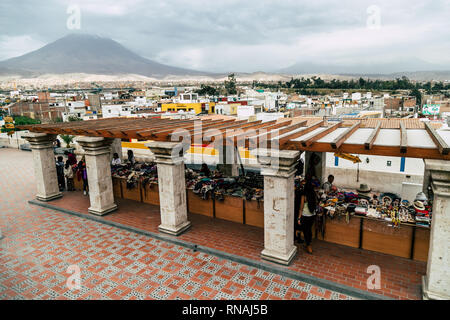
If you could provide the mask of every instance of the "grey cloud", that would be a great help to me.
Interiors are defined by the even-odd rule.
[[[320,63],[323,58],[356,60],[361,59],[361,54],[377,56],[388,53],[395,57],[403,54],[402,50],[414,55],[403,43],[418,49],[417,54],[426,61],[427,55],[423,47],[435,47],[445,51],[450,49],[449,0],[427,1],[347,0],[339,1],[249,0],[245,1],[227,0],[197,0],[135,1],[128,6],[124,14],[108,14],[107,5],[119,5],[125,1],[92,0],[88,3],[98,4],[98,9],[83,10],[83,1],[81,5],[82,32],[113,38],[141,55],[186,68],[185,62],[196,58],[200,69],[229,70],[242,68],[246,71],[256,71],[265,66],[268,70],[275,69],[284,61],[288,62],[297,58],[288,50],[299,50],[298,43],[305,39],[312,45],[316,34],[319,40],[327,34],[332,35],[347,32],[350,38],[353,32],[365,28],[367,17],[367,8],[372,5],[380,6],[382,26],[396,26],[395,30],[399,32],[399,41],[379,45],[368,49],[360,48],[345,51],[346,42],[335,54],[332,49],[324,55],[318,55],[316,63]],[[0,4],[0,35],[16,36],[29,35],[43,42],[50,42],[71,32],[66,27],[66,8],[70,1],[56,0],[39,2],[28,0],[20,1],[2,0]],[[449,51],[432,55],[433,60],[449,63]],[[413,34],[432,23],[434,30],[427,36]],[[314,50],[304,47],[305,55],[298,58],[314,59]],[[186,57],[187,52],[201,52],[202,59],[194,57]],[[242,48],[241,55],[228,52]],[[405,36],[412,38],[405,42],[400,37]],[[262,57],[255,60],[255,53]]]

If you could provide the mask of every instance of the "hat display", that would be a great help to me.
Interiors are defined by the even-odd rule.
[[[414,201],[414,208],[418,210],[425,210],[425,207],[423,203],[422,202],[417,200],[418,201]]]
[[[427,201],[428,199],[424,193],[423,192],[419,192],[416,196],[415,201]]]
[[[367,184],[360,184],[360,187],[356,190],[359,192],[363,193],[367,193],[371,191],[371,187],[370,189]]]

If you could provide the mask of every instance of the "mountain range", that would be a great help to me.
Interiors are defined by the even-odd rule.
[[[11,59],[0,61],[0,77],[15,76],[23,78],[29,78],[42,77],[46,75],[55,75],[59,77],[70,74],[113,76],[123,75],[141,77],[147,77],[151,79],[180,79],[217,80],[226,77],[226,73],[214,73],[170,66],[147,59],[133,52],[114,40],[93,35],[83,34],[70,34],[39,49]],[[299,63],[272,73],[257,72],[253,73],[236,73],[237,78],[264,80],[271,81],[283,80],[293,75],[312,75],[321,74],[325,78],[329,78],[332,74],[351,78],[360,76],[383,79],[392,79],[404,75],[413,80],[425,81],[436,80],[442,81],[450,79],[450,67],[431,64],[418,59],[404,60],[387,62],[382,64],[378,63],[354,64],[350,65],[320,64],[307,62]]]
[[[44,74],[82,73],[107,75],[122,74],[134,74],[157,78],[169,75],[204,75],[208,73],[165,65],[142,57],[129,50],[114,40],[97,36],[82,34],[70,34],[39,49],[18,57],[13,58],[0,62],[0,73],[7,74],[16,74],[26,76],[36,76]]]

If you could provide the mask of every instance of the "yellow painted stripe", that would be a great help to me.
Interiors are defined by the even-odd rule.
[[[192,147],[192,145],[188,151],[188,153],[201,154],[205,155],[214,156],[218,155],[218,151],[216,149],[209,147]],[[122,142],[122,146],[123,148],[144,149],[148,149],[145,145],[146,141],[142,142]],[[241,147],[239,151],[241,158],[250,159],[254,159],[256,158],[252,155],[251,155],[249,150],[243,149]]]

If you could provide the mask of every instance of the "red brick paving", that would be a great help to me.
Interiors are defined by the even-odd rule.
[[[316,239],[313,243],[314,255],[307,254],[299,247],[298,253],[291,265],[287,268],[294,271],[367,291],[366,282],[369,275],[366,271],[369,265],[378,265],[381,270],[381,290],[369,290],[371,292],[397,299],[421,299],[421,278],[426,272],[426,263],[369,251],[352,248],[325,242]],[[188,231],[178,237],[179,239],[244,257],[260,261],[260,253],[263,249],[263,229],[190,213],[188,218],[193,225]],[[124,199],[116,199],[119,210],[101,218],[110,221],[112,221],[144,230],[157,233],[160,222],[159,207]],[[78,212],[88,214],[89,198],[80,192],[65,192],[63,198],[52,201],[52,205]],[[326,298],[329,294],[325,292],[322,296]],[[232,290],[239,291],[239,285]],[[26,205],[20,205],[24,210]]]
[[[378,265],[381,269],[381,290],[369,290],[371,292],[397,299],[421,299],[421,276],[426,273],[426,263],[393,256],[329,243],[315,239],[313,244],[314,254],[310,255],[304,252],[300,246],[296,257],[288,268],[295,271],[367,291],[366,283],[368,276],[367,267],[371,265]],[[261,261],[260,253],[263,249],[263,229],[190,213],[188,219],[192,222],[192,227],[177,238],[193,243],[255,260]],[[116,199],[119,210],[101,218],[140,229],[157,233],[160,222],[159,207],[130,200],[122,199]],[[89,198],[80,192],[66,192],[63,198],[52,201],[52,205],[82,213],[88,214]]]
[[[26,200],[33,198],[35,192],[30,153],[0,149],[0,227],[4,236],[0,243],[0,300],[21,299],[55,299],[59,300],[76,299],[224,299],[324,299],[323,295],[310,293],[325,290],[300,281],[293,280],[268,272],[204,253],[196,252],[184,247],[126,230],[41,207],[29,205]],[[66,268],[71,265],[78,265],[81,272],[81,289],[70,290],[66,284],[69,275]],[[353,298],[333,291],[329,299],[351,299]],[[271,279],[264,287],[259,286],[262,276]],[[220,276],[232,273],[233,277],[226,279]]]

